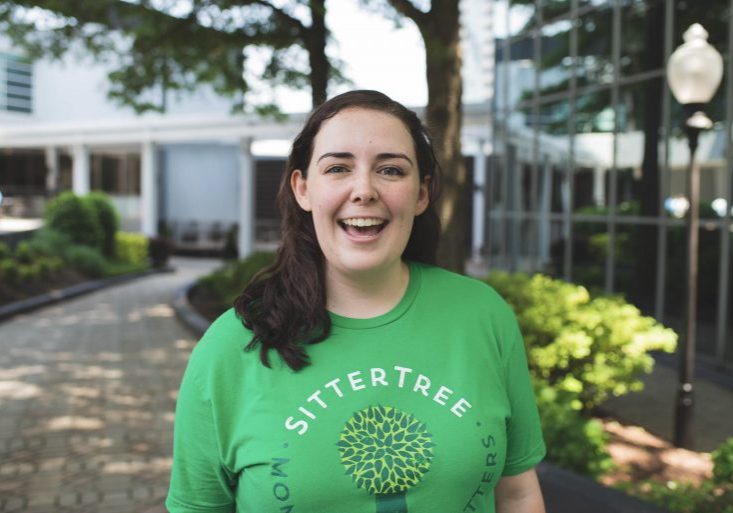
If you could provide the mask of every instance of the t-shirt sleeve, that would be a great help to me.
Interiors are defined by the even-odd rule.
[[[507,351],[505,365],[507,391],[511,413],[507,421],[507,457],[502,475],[510,476],[517,475],[532,468],[544,458],[546,451],[539,417],[528,368],[526,352],[522,338],[517,327],[510,346]]]
[[[210,401],[205,398],[199,385],[195,369],[191,360],[184,375],[178,395],[175,418],[172,468],[169,492],[165,505],[170,513],[232,513],[235,507],[234,488],[230,474],[223,466],[220,460],[220,449]]]

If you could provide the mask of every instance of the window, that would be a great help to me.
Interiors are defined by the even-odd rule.
[[[0,110],[11,112],[32,113],[32,66],[30,62],[21,58],[7,54],[0,53]]]

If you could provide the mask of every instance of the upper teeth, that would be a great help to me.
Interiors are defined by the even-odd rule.
[[[380,225],[384,223],[384,220],[376,218],[350,218],[348,219],[344,219],[342,222],[347,225],[361,227]]]

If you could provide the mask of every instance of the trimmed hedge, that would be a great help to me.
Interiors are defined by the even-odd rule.
[[[116,232],[116,246],[115,257],[121,262],[140,265],[147,263],[148,259],[149,246],[148,238],[142,234],[126,232]]]
[[[118,213],[107,195],[103,192],[95,191],[85,196],[83,200],[90,206],[93,211],[101,231],[101,249],[104,256],[111,258],[115,255],[116,234],[120,225]]]
[[[88,202],[70,192],[64,192],[51,201],[46,208],[45,217],[46,226],[65,235],[74,243],[96,248],[101,248],[103,239],[102,229],[94,209]]]

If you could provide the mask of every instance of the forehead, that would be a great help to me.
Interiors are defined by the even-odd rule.
[[[323,122],[314,140],[313,149],[313,155],[316,159],[322,152],[351,152],[375,150],[382,152],[402,152],[414,155],[414,144],[408,129],[402,121],[394,115],[375,110],[360,108],[349,108],[339,112],[331,118]]]

